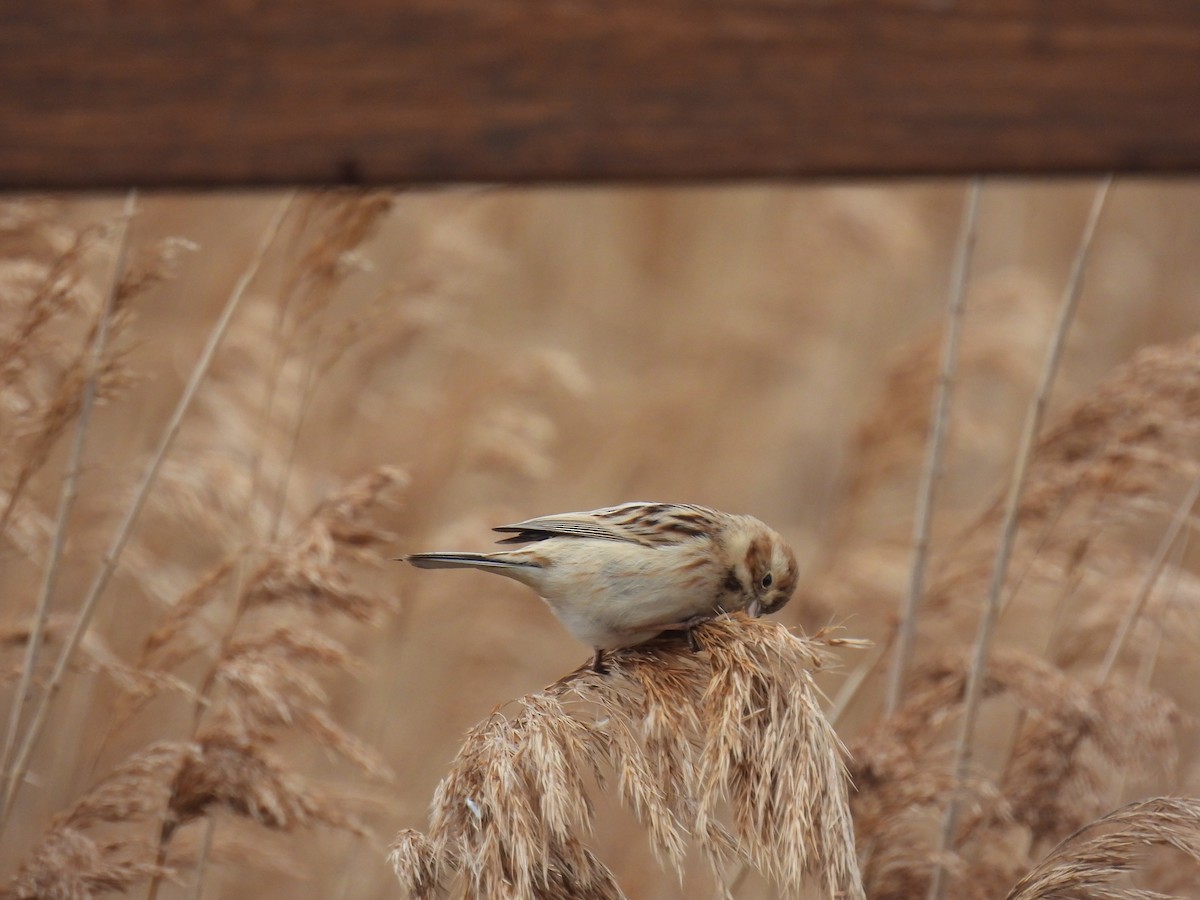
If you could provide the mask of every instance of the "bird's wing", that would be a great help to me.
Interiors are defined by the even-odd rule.
[[[515,534],[498,543],[519,543],[543,540],[553,537],[573,537],[622,541],[651,546],[675,543],[713,533],[719,527],[719,515],[709,508],[691,505],[636,502],[590,511],[550,515],[494,528],[498,532]]]

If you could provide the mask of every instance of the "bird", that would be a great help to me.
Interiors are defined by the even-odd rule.
[[[668,631],[686,631],[693,648],[698,649],[691,629],[716,615],[744,610],[753,617],[778,611],[792,598],[799,577],[795,555],[780,535],[753,516],[732,514],[697,505],[653,502],[630,502],[594,510],[547,515],[493,528],[505,536],[496,543],[527,546],[487,553],[457,551],[416,553],[400,558],[421,569],[463,568],[484,570],[511,578],[535,590],[574,637],[594,650],[592,669],[605,673],[604,651],[640,644]]]

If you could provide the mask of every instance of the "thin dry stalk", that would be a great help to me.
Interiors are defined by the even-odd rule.
[[[125,202],[109,291],[96,328],[73,441],[61,490],[50,552],[43,565],[43,575],[20,677],[14,698],[0,760],[2,783],[7,784],[10,778],[10,766],[21,719],[31,695],[31,687],[42,645],[60,560],[65,544],[68,521],[75,502],[84,446],[97,393],[97,379],[109,332],[110,318],[124,274],[132,220],[136,210],[136,191],[130,191]]]
[[[836,727],[843,716],[859,696],[862,689],[868,682],[871,676],[876,673],[891,651],[898,631],[892,628],[885,640],[872,652],[871,657],[857,666],[849,675],[833,699],[827,717],[831,724]]]
[[[435,795],[428,833],[402,831],[393,845],[391,860],[403,888],[419,899],[444,895],[457,877],[463,897],[623,897],[613,875],[581,842],[593,822],[587,783],[616,772],[619,797],[643,823],[659,860],[681,874],[689,836],[719,873],[736,860],[745,861],[787,891],[796,892],[810,879],[829,897],[863,898],[849,814],[841,744],[820,710],[812,675],[831,642],[798,637],[780,626],[736,616],[709,623],[696,631],[703,657],[675,644],[637,647],[614,653],[609,676],[582,669],[536,694],[523,697],[515,715],[496,714],[473,730]]]
[[[904,678],[910,664],[930,547],[933,513],[941,470],[951,397],[958,357],[958,347],[971,260],[976,239],[978,212],[983,181],[977,177],[972,182],[965,200],[947,307],[942,356],[933,409],[926,461],[921,476],[914,526],[912,567],[908,591],[900,619],[898,636],[885,698],[885,715],[890,715],[901,704]]]
[[[355,257],[358,249],[373,235],[393,204],[392,192],[335,193],[315,196],[306,213],[321,230],[296,267],[284,301],[284,308],[291,304],[293,293],[298,295],[297,336],[304,345],[306,356],[298,406],[291,427],[285,464],[276,495],[271,540],[277,535],[302,432],[317,384],[333,363],[363,333],[347,328],[347,334],[331,336],[321,320],[339,285],[363,262]],[[328,355],[324,362],[318,358],[322,352]]]
[[[39,738],[53,700],[61,686],[72,657],[89,625],[99,599],[113,574],[139,513],[144,505],[164,459],[205,376],[218,348],[247,289],[257,274],[293,202],[294,194],[289,194],[279,206],[247,268],[237,282],[200,355],[136,490],[132,501],[116,531],[105,554],[100,568],[82,602],[75,626],[59,654],[55,666],[26,731],[19,751],[5,781],[0,816],[0,826],[6,821],[15,795],[22,784],[33,751]]]
[[[1137,675],[1135,683],[1143,689],[1148,689],[1152,681],[1165,640],[1166,629],[1161,618],[1156,622],[1151,636],[1139,659]],[[1183,575],[1181,561],[1187,555],[1191,535],[1189,531],[1177,545],[1174,558],[1171,562],[1172,581],[1162,606],[1165,613],[1179,593],[1181,580]]]
[[[1165,565],[1171,549],[1188,519],[1200,495],[1200,477],[1196,477],[1177,509],[1156,550],[1155,555],[1147,570],[1142,584],[1129,607],[1112,639],[1098,674],[1101,681],[1107,680],[1136,623],[1142,614]]]
[[[1010,890],[1006,900],[1148,900],[1164,895],[1114,883],[1132,873],[1151,846],[1166,846],[1186,855],[1194,865],[1200,865],[1200,801],[1185,798],[1163,797],[1130,804],[1086,826],[1066,839]],[[1100,831],[1108,832],[1095,837],[1088,836]]]
[[[199,900],[202,896],[209,864],[215,840],[215,829],[211,817],[207,823],[203,835],[191,885],[188,894],[189,900]]]
[[[271,516],[272,528],[270,539],[274,540],[277,536],[282,519],[300,445],[300,438],[319,382],[324,373],[315,356],[315,351],[310,351],[305,365],[299,402],[292,424],[288,440],[286,460],[274,503],[274,511]]]
[[[1098,222],[1112,183],[1110,175],[1098,189],[1086,223],[1043,370],[1022,434],[1017,459],[1006,500],[1004,518],[992,576],[979,626],[968,682],[963,715],[955,748],[953,770],[956,781],[965,781],[970,766],[975,726],[982,696],[982,686],[995,623],[1000,610],[1002,590],[1006,580],[1009,559],[1014,545],[1025,478],[1070,326],[1081,291],[1084,271]],[[953,795],[948,805],[941,837],[939,862],[935,866],[928,896],[933,900],[942,900],[945,894],[945,866],[940,860],[951,850],[958,827],[960,803]]]

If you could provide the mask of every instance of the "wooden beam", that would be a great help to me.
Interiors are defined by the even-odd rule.
[[[293,183],[699,179],[964,173],[1196,172],[1200,167],[1200,4],[1180,0],[498,0],[7,0],[0,8],[0,186],[7,189],[246,185]]]

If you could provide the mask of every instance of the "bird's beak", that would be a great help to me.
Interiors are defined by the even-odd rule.
[[[757,618],[761,616],[761,603],[757,598],[752,600],[747,607],[747,613],[752,618]]]

